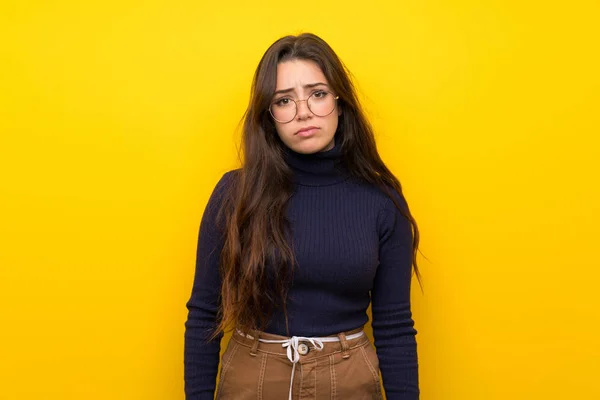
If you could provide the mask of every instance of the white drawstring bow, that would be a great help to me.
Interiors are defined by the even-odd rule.
[[[292,400],[292,391],[295,369],[297,363],[300,359],[300,355],[298,351],[298,345],[302,342],[310,342],[317,351],[321,351],[324,347],[322,339],[303,337],[293,336],[289,339],[283,340],[272,340],[258,339],[261,341],[267,343],[281,343],[283,348],[287,348],[287,357],[293,364],[290,382],[289,400]]]

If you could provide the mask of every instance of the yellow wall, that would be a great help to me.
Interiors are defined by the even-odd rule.
[[[192,279],[198,223],[210,192],[223,172],[236,166],[237,123],[245,108],[253,70],[267,46],[282,34],[313,31],[327,40],[352,70],[377,131],[381,154],[400,178],[422,233],[424,296],[414,284],[413,303],[418,333],[422,400],[600,399],[600,349],[599,172],[600,116],[599,3],[595,1],[440,1],[430,0],[341,3],[262,1],[260,10],[253,2],[153,1],[4,1],[0,11],[0,400],[58,399],[162,400],[183,398],[183,327]]]

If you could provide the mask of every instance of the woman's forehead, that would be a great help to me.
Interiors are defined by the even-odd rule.
[[[309,85],[313,85],[319,83],[327,85],[328,82],[325,76],[317,64],[313,61],[301,60],[290,60],[278,64],[277,69],[277,76],[276,91],[286,90],[288,89],[303,90]]]

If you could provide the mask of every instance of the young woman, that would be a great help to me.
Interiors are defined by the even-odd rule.
[[[216,185],[200,223],[194,284],[188,304],[185,339],[185,391],[188,400],[213,400],[219,360],[220,340],[225,329],[235,329],[224,355],[216,395],[218,399],[248,400],[323,399],[382,399],[380,376],[388,400],[414,400],[419,398],[417,350],[410,301],[412,267],[419,278],[416,261],[419,233],[398,181],[379,157],[371,126],[364,115],[345,67],[328,44],[313,34],[283,37],[271,45],[261,59],[253,79],[251,99],[243,124],[243,165],[240,169],[227,172]],[[368,322],[367,309],[371,303],[375,348],[361,329]]]

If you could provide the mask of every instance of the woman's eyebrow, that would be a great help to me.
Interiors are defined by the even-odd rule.
[[[316,82],[318,83],[313,83],[304,85],[303,88],[306,89],[315,87],[320,85],[327,86],[329,86],[327,84],[320,82]],[[275,91],[274,95],[286,93],[294,91],[294,88],[287,88],[289,89],[284,89],[276,91]]]

